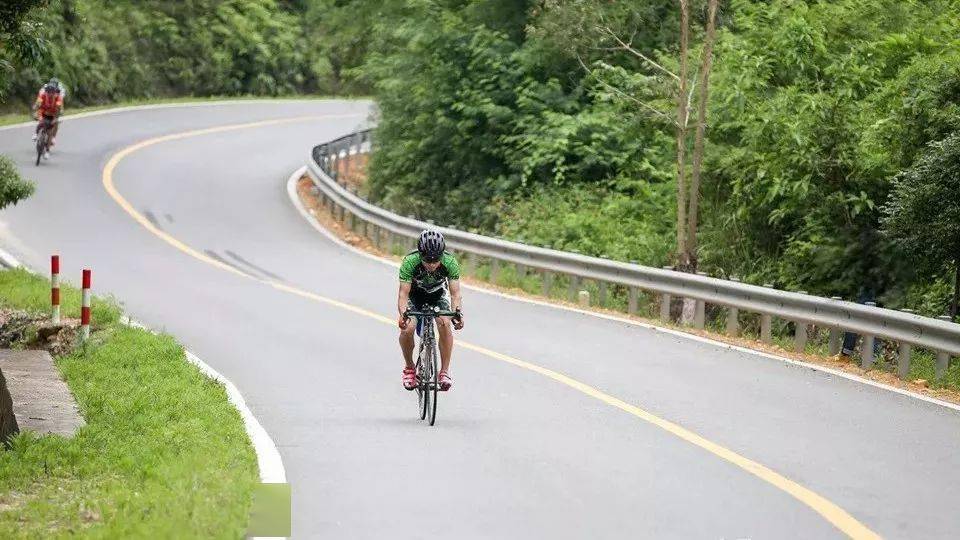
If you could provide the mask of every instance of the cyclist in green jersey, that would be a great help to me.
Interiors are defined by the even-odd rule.
[[[399,270],[398,325],[401,330],[399,340],[405,364],[402,380],[404,388],[412,390],[417,386],[413,358],[415,323],[404,315],[407,310],[420,310],[426,306],[436,307],[444,311],[455,311],[459,314],[454,317],[440,317],[436,319],[439,336],[441,368],[438,378],[441,391],[448,391],[454,382],[448,373],[454,341],[453,329],[461,330],[464,326],[459,279],[460,267],[456,258],[445,250],[445,243],[441,233],[433,230],[426,230],[421,233],[418,243],[418,249],[405,256]]]

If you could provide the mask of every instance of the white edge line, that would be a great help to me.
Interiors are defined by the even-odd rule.
[[[0,249],[0,266],[11,269],[22,267],[19,261],[10,254],[2,249]]]
[[[286,483],[285,472],[279,452],[274,442],[247,406],[240,392],[232,382],[207,364],[191,351],[184,347],[185,355],[188,361],[196,366],[208,377],[219,382],[224,386],[230,402],[239,412],[243,420],[246,431],[256,453],[260,479],[261,483]],[[9,268],[23,268],[36,275],[41,275],[28,267],[21,265],[11,254],[0,248],[0,265]],[[145,330],[154,334],[158,333],[128,316],[122,316],[120,320],[122,324]]]
[[[603,313],[599,313],[527,298],[463,283],[461,286],[477,292],[544,307],[556,309],[627,324],[665,333],[682,338],[768,359],[776,360],[794,366],[807,368],[909,397],[960,412],[960,405],[867,379],[850,373],[828,367],[796,360],[723,342],[716,340],[650,324]],[[400,266],[393,261],[382,258],[350,245],[329,231],[303,207],[296,192],[296,181],[308,171],[305,165],[293,173],[287,183],[287,190],[290,200],[303,217],[330,240],[357,254],[393,267]]]
[[[166,103],[123,106],[73,114],[67,114],[61,117],[61,122],[90,117],[127,112],[169,108],[179,108],[213,106],[231,106],[247,104],[259,104],[272,103],[281,104],[285,103],[335,101],[352,101],[361,102],[370,100],[359,99],[355,100],[333,98],[327,99],[323,98],[309,99],[288,98],[272,99],[227,100],[191,101],[176,103]],[[0,126],[0,131],[15,129],[36,125],[36,121],[26,121],[24,122]]]

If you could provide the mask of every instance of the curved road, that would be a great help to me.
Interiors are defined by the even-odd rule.
[[[393,317],[396,289],[395,269],[325,239],[296,212],[287,195],[286,181],[315,143],[344,134],[366,121],[369,102],[305,101],[165,107],[71,119],[61,127],[61,144],[50,161],[34,168],[28,127],[0,130],[0,152],[12,156],[39,188],[33,198],[0,213],[0,245],[43,273],[51,253],[61,253],[65,278],[78,278],[82,266],[93,268],[95,293],[115,293],[134,317],[171,333],[236,384],[279,448],[293,489],[293,537],[364,538],[832,538],[873,532],[888,538],[960,538],[960,412],[821,372],[655,330],[471,290],[464,293],[469,324],[460,337],[495,353],[458,347],[453,366],[456,388],[441,399],[437,427],[427,428],[414,417],[414,397],[400,388],[396,329],[369,314]],[[116,162],[112,180],[120,195],[158,230],[201,254],[200,259],[178,249],[135,221],[103,188],[103,168],[118,151],[153,137],[242,123],[257,123],[243,128],[205,131],[139,146]],[[730,461],[730,453],[769,468],[754,474]],[[669,431],[674,424],[703,438],[699,446]],[[304,291],[343,303],[339,305],[290,291]],[[502,359],[518,359],[535,365],[525,369]],[[226,271],[209,261],[236,268],[243,274]],[[765,481],[765,470],[785,483]]]

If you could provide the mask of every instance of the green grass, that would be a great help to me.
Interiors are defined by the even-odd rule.
[[[12,439],[9,450],[0,451],[0,538],[52,538],[78,535],[107,538],[207,537],[240,538],[246,529],[252,492],[258,481],[256,459],[239,414],[228,401],[225,390],[186,361],[183,349],[172,337],[120,325],[120,311],[113,300],[93,300],[94,333],[88,346],[56,361],[76,398],[87,424],[72,438],[21,433]],[[0,271],[0,305],[46,312],[50,283],[21,270]],[[79,312],[79,291],[63,287],[63,315],[76,317]]]
[[[259,100],[268,99],[281,101],[286,100],[314,100],[329,99],[352,100],[373,99],[369,97],[304,95],[300,96],[270,97],[266,96],[224,96],[194,97],[190,96],[171,98],[147,98],[127,100],[114,103],[79,107],[75,108],[70,107],[69,95],[65,109],[64,117],[81,113],[120,107],[141,105],[166,104],[244,100]],[[0,126],[14,124],[32,120],[30,114],[30,104],[26,103],[19,107],[7,105],[1,106],[4,112],[0,113]]]

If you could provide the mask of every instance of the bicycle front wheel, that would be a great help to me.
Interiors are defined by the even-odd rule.
[[[419,418],[422,420],[426,418],[427,410],[429,403],[429,399],[427,393],[426,374],[426,370],[423,369],[422,359],[418,359],[416,366],[416,384],[417,382],[416,390],[418,397],[418,406]]]

